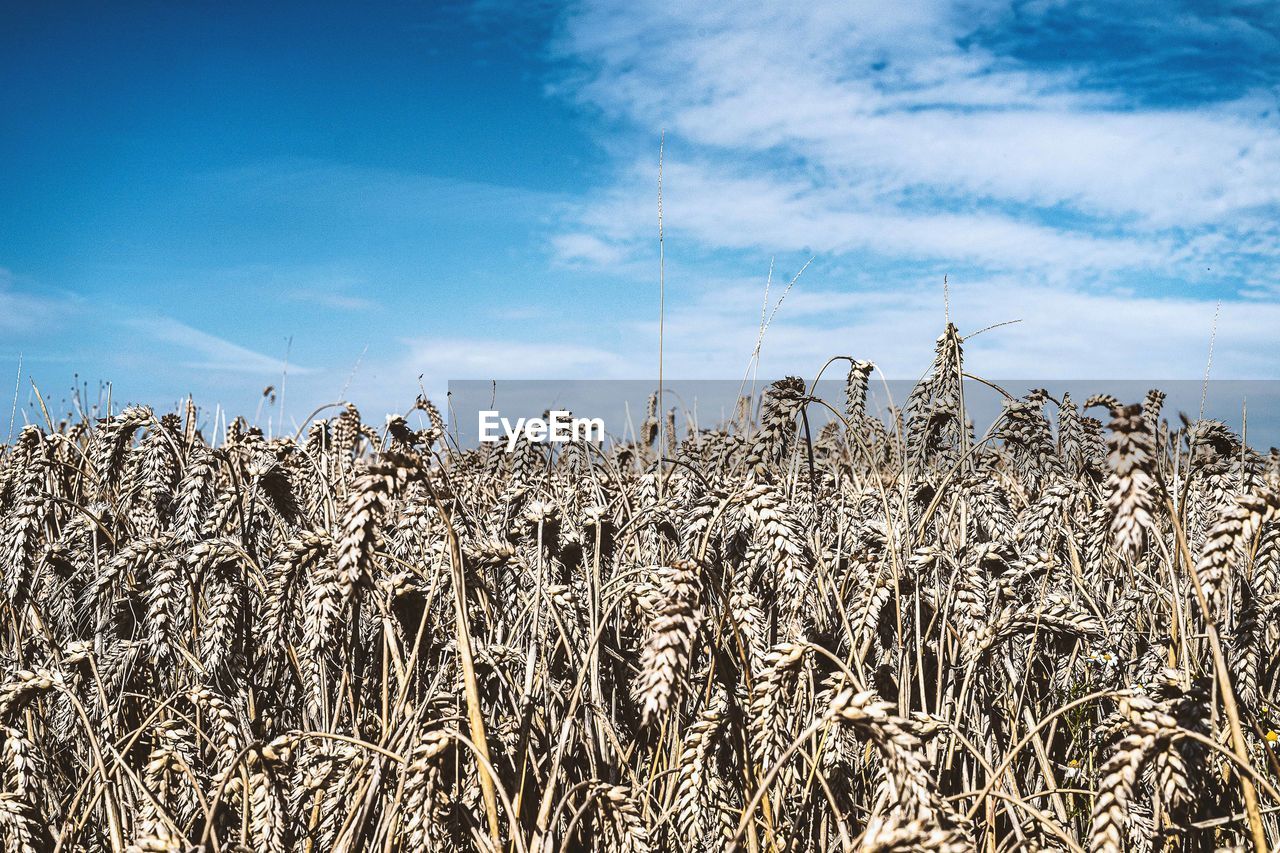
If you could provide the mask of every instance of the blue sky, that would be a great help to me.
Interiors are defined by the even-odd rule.
[[[426,4],[3,4],[0,30],[0,372],[37,384],[56,404],[76,381],[111,380],[116,398],[169,406],[186,394],[253,415],[263,386],[278,384],[289,359],[285,421],[345,395],[376,417],[455,377],[652,377],[657,365],[656,178],[659,133],[664,129],[668,374],[690,377],[741,377],[754,347],[771,266],[771,299],[812,258],[770,325],[761,351],[761,374],[814,373],[831,354],[875,359],[889,376],[913,376],[926,365],[943,320],[942,276],[950,277],[952,317],[966,330],[1020,318],[970,342],[970,367],[989,376],[1191,378],[1203,373],[1216,302],[1222,301],[1213,368],[1217,377],[1280,378],[1280,9],[1273,3],[867,3],[726,5],[594,0],[566,5],[486,1]]]

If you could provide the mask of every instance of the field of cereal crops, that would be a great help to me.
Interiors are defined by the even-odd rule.
[[[872,364],[849,359],[844,399],[816,400],[803,379],[777,381],[731,422],[680,437],[653,406],[631,442],[457,447],[432,403],[418,400],[420,430],[401,417],[370,425],[352,405],[290,438],[270,438],[238,419],[215,434],[194,407],[168,414],[133,405],[104,417],[25,427],[0,459],[4,626],[0,696],[0,829],[8,850],[750,850],[1201,850],[1280,845],[1276,717],[1280,456],[1257,454],[1220,421],[1168,418],[1157,390],[1140,400],[1010,395],[991,430],[977,434],[965,420],[961,334],[950,325],[938,340],[932,370],[887,421],[866,409]],[[833,415],[818,432],[807,430],[808,410]]]

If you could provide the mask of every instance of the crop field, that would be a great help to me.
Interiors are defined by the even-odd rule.
[[[407,416],[366,424],[352,405],[290,437],[270,437],[239,419],[216,431],[193,407],[165,414],[140,406],[21,428],[0,458],[4,624],[0,666],[0,829],[7,851],[257,851],[862,850],[1268,850],[1280,844],[1280,757],[1275,710],[1280,562],[1280,454],[1253,452],[1223,422],[1170,417],[1157,390],[1143,400],[1075,399],[1014,388],[990,430],[974,431],[964,411],[961,334],[947,326],[929,372],[891,419],[872,417],[866,403],[873,365],[849,359],[845,399],[816,400],[802,378],[777,381],[732,421],[691,435],[652,405],[635,442],[455,446],[436,407],[421,397]]]

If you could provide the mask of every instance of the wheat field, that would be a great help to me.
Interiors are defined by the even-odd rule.
[[[1280,456],[1256,454],[1219,421],[1170,424],[1156,390],[1140,401],[1012,396],[984,435],[965,422],[961,334],[948,325],[930,371],[889,420],[867,412],[871,363],[849,359],[845,400],[818,401],[800,378],[773,383],[754,415],[676,439],[675,416],[651,408],[636,440],[608,445],[454,447],[436,407],[419,398],[416,416],[369,426],[352,405],[293,438],[272,438],[236,419],[216,442],[201,433],[195,408],[159,416],[146,407],[22,429],[0,461],[4,627],[0,712],[0,827],[8,851],[699,850],[1264,850],[1280,844],[1276,719]],[[830,416],[810,433],[808,411]]]

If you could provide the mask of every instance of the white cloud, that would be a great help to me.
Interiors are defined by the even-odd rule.
[[[627,256],[626,249],[607,242],[594,235],[585,233],[566,233],[552,236],[551,243],[554,258],[559,262],[570,265],[585,264],[600,267],[614,266],[624,261]]]
[[[1163,379],[1199,377],[1205,369],[1215,307],[1213,301],[1093,293],[1003,278],[951,283],[951,315],[964,335],[1006,320],[1022,320],[975,337],[966,346],[967,370],[989,378],[1125,379]],[[787,299],[765,336],[759,375],[772,376],[794,373],[812,377],[827,359],[837,354],[872,359],[890,378],[918,378],[932,358],[932,343],[944,325],[944,306],[940,283],[892,282],[876,291],[840,292],[803,291],[803,281]],[[670,375],[694,378],[739,378],[745,373],[758,330],[761,289],[757,283],[726,285],[667,320],[665,331]],[[1219,319],[1213,369],[1214,378],[1258,378],[1275,374],[1274,330],[1280,327],[1280,304],[1223,302]],[[657,332],[649,323],[635,327],[635,340],[642,342]]]
[[[9,269],[0,267],[0,332],[11,337],[29,337],[35,332],[46,332],[50,326],[70,313],[76,308],[78,300],[67,294],[34,293],[30,282],[23,281]]]
[[[1087,68],[1046,71],[991,52],[963,36],[1002,23],[1000,5],[939,2],[725,5],[589,0],[566,18],[553,51],[576,67],[556,90],[652,135],[667,127],[668,226],[710,248],[813,246],[814,250],[973,262],[990,269],[1153,270],[1189,277],[1205,266],[1235,272],[1256,262],[1252,249],[1272,262],[1280,258],[1280,132],[1274,94],[1189,109],[1147,108],[1081,85]],[[594,233],[612,247],[652,239],[654,158],[647,154],[639,164],[626,160],[615,185],[597,194],[565,227],[577,242]]]
[[[312,286],[299,288],[288,292],[288,298],[292,301],[310,303],[345,312],[364,311],[375,308],[377,304],[374,300],[345,292],[345,288],[338,286]]]
[[[372,167],[301,158],[283,158],[202,173],[198,184],[207,193],[249,199],[257,206],[277,206],[290,209],[301,206],[326,210],[335,217],[351,217],[353,223],[385,218],[388,223],[410,222],[427,214],[448,216],[452,222],[478,218],[487,222],[498,212],[506,216],[525,216],[560,201],[559,195],[529,188],[444,177],[422,172]]]
[[[1112,237],[1059,229],[981,209],[956,212],[937,210],[912,211],[896,205],[860,203],[847,187],[767,174],[737,175],[733,169],[705,162],[668,164],[664,178],[664,212],[671,231],[694,238],[701,246],[733,249],[808,250],[833,254],[870,253],[906,259],[929,258],[981,263],[993,268],[1070,267],[1078,269],[1161,268],[1176,259],[1169,241],[1163,238]],[[645,245],[656,240],[656,216],[647,181],[652,164],[637,164],[621,186],[582,206],[579,221],[612,239],[614,247],[628,240]]]
[[[369,310],[377,305],[374,301],[363,297],[331,292],[307,290],[301,290],[290,294],[295,300],[312,302],[341,311],[358,311]]]
[[[1158,383],[1203,376],[1213,324],[1215,302],[1186,298],[1158,298],[1118,293],[1099,294],[1043,282],[1027,284],[1015,276],[951,281],[951,317],[965,335],[1001,321],[1021,320],[971,338],[965,345],[967,371],[989,379],[1017,379],[1035,383],[1069,379],[1137,379]],[[842,355],[872,359],[889,379],[917,379],[932,361],[933,343],[945,323],[941,281],[890,279],[875,288],[819,289],[802,279],[790,293],[765,334],[757,376],[770,378],[791,374],[812,378],[831,356]],[[594,379],[655,379],[657,372],[657,322],[632,320],[609,328],[609,344],[570,343],[548,332],[533,332],[515,339],[477,336],[409,339],[387,369],[364,369],[349,391],[370,414],[405,409],[420,386],[444,410],[449,380]],[[721,278],[702,282],[705,288],[666,315],[664,372],[669,379],[741,380],[747,375],[760,321],[764,281]],[[1218,324],[1212,375],[1216,379],[1274,376],[1274,330],[1280,327],[1280,304],[1224,302]],[[775,303],[786,283],[776,276],[770,296]],[[838,366],[826,378],[840,378],[844,369]],[[332,376],[322,377],[327,385],[342,385]],[[338,399],[330,389],[324,399]]]
[[[168,344],[186,353],[200,358],[185,362],[182,366],[197,369],[262,375],[276,377],[286,370],[286,362],[256,352],[168,317],[154,316],[132,318],[125,321],[126,325],[140,332],[155,342]],[[289,363],[287,369],[290,374],[303,375],[311,373],[310,369]]]
[[[419,376],[419,389],[447,413],[447,383],[457,380],[492,380],[575,378],[618,378],[636,375],[628,372],[627,361],[620,351],[548,340],[471,337],[406,339],[406,352],[387,374],[391,381],[377,381],[363,386],[359,391],[382,410],[403,410],[406,387],[400,377]]]
[[[1101,294],[1002,277],[951,282],[951,316],[964,335],[1003,321],[1021,320],[972,338],[966,345],[967,369],[988,378],[1101,379],[1170,379],[1199,377],[1204,372],[1216,303],[1188,298],[1157,298],[1113,293]],[[917,378],[932,359],[932,344],[945,323],[941,282],[892,280],[880,287],[840,291],[809,289],[802,278],[785,300],[764,337],[759,376],[794,374],[812,377],[829,357],[841,355],[872,359],[891,378]],[[625,323],[615,346],[605,348],[548,341],[460,338],[410,341],[399,373],[423,374],[435,388],[448,379],[652,378],[657,374],[656,321]],[[665,371],[674,378],[738,379],[746,372],[759,328],[763,281],[712,280],[701,296],[668,313],[665,323]],[[1273,331],[1280,326],[1280,304],[1224,302],[1218,323],[1213,372],[1214,378],[1258,378],[1274,374]],[[783,288],[775,279],[771,300],[776,302]]]
[[[409,350],[403,362],[406,369],[414,374],[423,374],[434,383],[452,379],[514,379],[588,376],[609,377],[624,373],[625,362],[619,354],[595,347],[557,342],[553,340],[543,341],[472,337],[412,339],[405,342]]]

